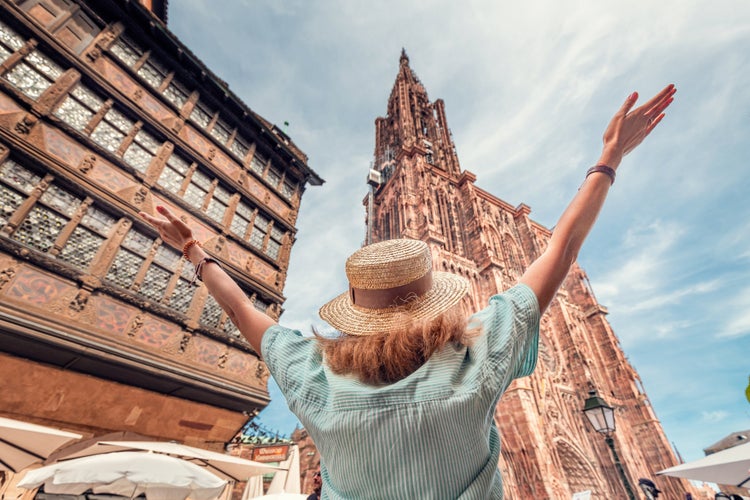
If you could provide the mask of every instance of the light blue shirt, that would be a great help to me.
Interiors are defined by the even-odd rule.
[[[411,375],[393,384],[376,386],[361,383],[354,377],[333,374],[323,363],[315,341],[278,325],[269,328],[262,340],[262,353],[271,372],[285,396],[291,411],[296,414],[312,438],[322,457],[323,499],[482,499],[503,497],[502,481],[498,467],[500,440],[493,416],[498,399],[515,378],[531,375],[536,365],[540,314],[537,298],[527,285],[517,285],[504,293],[490,298],[488,307],[472,316],[472,321],[478,321],[483,331],[470,347],[450,345],[436,353]]]

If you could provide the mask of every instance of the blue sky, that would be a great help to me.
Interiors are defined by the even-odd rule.
[[[347,288],[342,263],[364,240],[365,177],[374,151],[374,119],[384,115],[403,46],[432,101],[442,97],[462,168],[476,173],[478,185],[510,203],[530,205],[533,219],[551,228],[592,164],[598,159],[603,128],[627,95],[636,90],[645,98],[674,82],[679,92],[664,121],[637,151],[624,160],[603,212],[579,258],[630,362],[635,366],[668,437],[686,461],[702,457],[702,449],[735,431],[750,429],[750,405],[743,395],[750,373],[750,147],[750,5],[746,0],[576,1],[498,2],[494,1],[296,0],[182,0],[169,3],[169,27],[254,110],[279,126],[289,121],[288,134],[309,156],[309,165],[327,181],[322,187],[309,187],[304,195],[285,293],[287,298],[282,324],[304,330],[321,323],[316,312],[321,304]],[[290,434],[297,422],[272,382],[272,404],[260,414],[263,425]]]

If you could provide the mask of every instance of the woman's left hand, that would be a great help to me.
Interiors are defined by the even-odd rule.
[[[637,147],[651,132],[665,116],[664,110],[672,103],[676,88],[670,84],[644,104],[634,109],[630,109],[635,105],[639,94],[635,92],[629,96],[610,122],[603,136],[604,148],[601,163],[616,169],[623,157]]]
[[[155,210],[166,218],[158,218],[144,212],[140,212],[139,215],[156,229],[159,231],[161,239],[180,251],[184,248],[185,244],[193,239],[193,235],[191,229],[168,209],[162,206],[157,206]]]

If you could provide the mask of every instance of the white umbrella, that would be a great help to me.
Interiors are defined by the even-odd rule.
[[[280,471],[282,468],[268,465],[234,456],[188,446],[172,442],[144,441],[98,441],[93,445],[68,455],[61,454],[57,460],[66,460],[79,457],[125,451],[148,451],[182,459],[203,467],[221,478],[236,481],[244,481],[253,476]]]
[[[717,452],[697,460],[672,467],[659,472],[659,474],[726,485],[750,488],[750,442]]]
[[[66,432],[53,428],[0,417],[0,471],[10,471],[16,473],[35,463],[40,463],[58,448],[70,442],[82,438],[80,434]]]
[[[105,493],[133,497],[144,493],[148,500],[183,500],[189,496],[193,500],[207,500],[217,498],[227,485],[226,481],[196,465],[176,458],[158,454],[139,452],[121,452],[109,454],[85,457],[60,462],[29,471],[19,483],[19,487],[33,489],[43,486],[45,493],[79,495],[89,490],[96,494]]]

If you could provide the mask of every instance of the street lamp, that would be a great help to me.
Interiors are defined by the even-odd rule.
[[[596,391],[589,391],[589,397],[585,402],[583,410],[582,410],[596,431],[606,435],[605,440],[611,451],[617,471],[618,470],[626,491],[630,500],[636,500],[630,484],[627,478],[616,451],[611,433],[615,431],[614,409],[608,405],[604,400],[596,395]]]

